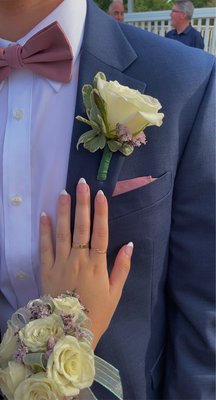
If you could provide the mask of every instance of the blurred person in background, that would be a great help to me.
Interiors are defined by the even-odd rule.
[[[124,12],[125,12],[123,3],[120,1],[113,1],[110,5],[108,9],[108,14],[118,21],[121,22],[125,21],[124,20]]]
[[[188,46],[197,48],[204,49],[204,42],[200,32],[193,28],[191,24],[191,21],[194,9],[194,6],[192,2],[188,0],[177,0],[173,5],[171,12],[171,24],[174,29],[170,31],[166,34],[166,37],[172,39],[179,41]]]

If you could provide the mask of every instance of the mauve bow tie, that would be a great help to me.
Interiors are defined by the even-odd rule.
[[[9,46],[4,48],[0,47],[0,82],[6,79],[13,70],[18,69],[28,69],[37,74],[41,75],[46,78],[52,80],[67,83],[71,80],[72,70],[72,62],[73,56],[71,47],[63,31],[58,23],[54,22],[34,35],[22,47],[18,44]]]

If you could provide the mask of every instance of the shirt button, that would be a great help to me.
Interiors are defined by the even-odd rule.
[[[22,281],[26,280],[28,278],[28,274],[24,272],[20,271],[16,276],[17,280]]]
[[[22,200],[23,201],[21,196],[17,195],[13,196],[11,198],[11,204],[14,206],[18,206],[22,204]]]
[[[23,118],[24,114],[23,110],[18,108],[14,110],[13,113],[13,117],[17,120],[21,120]]]

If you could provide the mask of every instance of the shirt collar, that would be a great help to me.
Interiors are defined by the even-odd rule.
[[[79,55],[80,50],[82,42],[84,31],[86,12],[87,7],[86,0],[64,0],[60,5],[23,37],[16,42],[21,45],[25,45],[26,41],[39,31],[49,25],[55,21],[58,21],[66,35],[69,42],[72,48],[73,52],[73,63],[74,65]],[[55,91],[59,91],[59,90],[63,83],[50,80],[47,79],[48,81]],[[0,45],[5,47],[11,44],[11,42],[0,38]],[[4,81],[0,85],[0,90],[2,88]]]
[[[175,31],[176,35],[180,35],[178,36],[183,35],[184,35],[188,33],[191,29],[192,27],[191,28],[191,23],[189,23],[189,24],[185,29],[185,30],[180,33],[179,34],[175,28]]]
[[[187,34],[191,29],[192,28],[190,22],[188,26],[187,26],[183,32],[185,34]]]

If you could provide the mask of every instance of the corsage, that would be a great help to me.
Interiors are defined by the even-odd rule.
[[[85,307],[80,303],[79,296],[74,292],[68,292],[55,298],[45,296],[29,302],[26,307],[22,307],[16,311],[8,322],[8,326],[0,346],[0,391],[6,400],[71,400],[77,398],[96,399],[90,388],[94,380],[98,382],[114,393],[118,398],[122,400],[122,391],[120,379],[118,372],[114,367],[94,355],[91,345],[93,338],[90,328],[90,320],[85,311]]]

